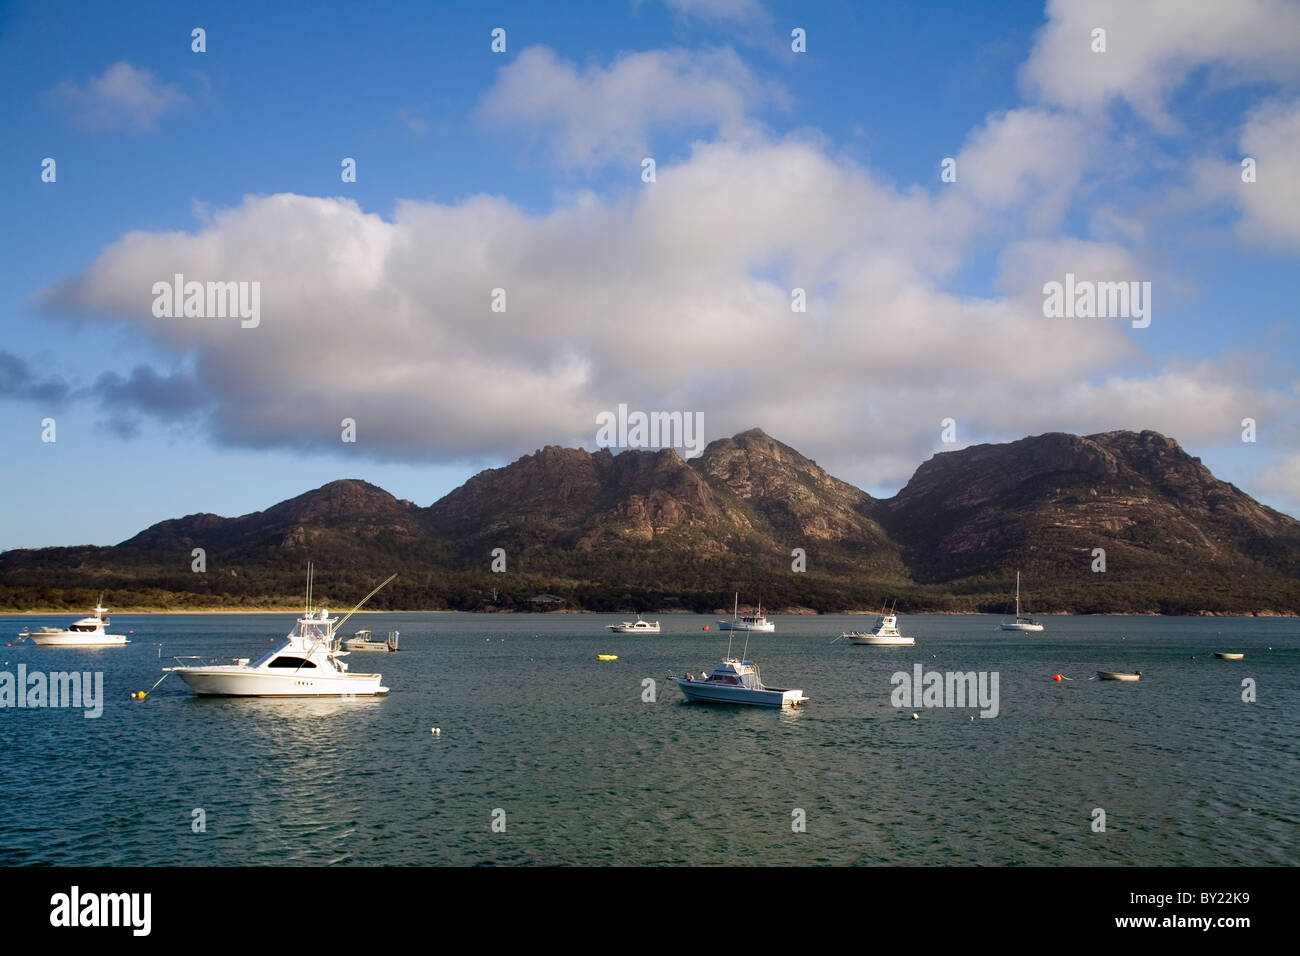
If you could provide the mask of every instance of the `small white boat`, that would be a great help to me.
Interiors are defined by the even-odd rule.
[[[343,650],[350,652],[394,652],[398,651],[399,632],[395,631],[389,632],[386,638],[375,638],[370,630],[358,630],[353,637],[342,642]]]
[[[864,633],[855,631],[842,633],[842,638],[850,640],[853,644],[879,646],[914,646],[915,638],[903,636],[897,627],[897,615],[891,612],[887,613],[883,607],[881,613],[871,631]]]
[[[742,616],[738,614],[738,592],[735,598],[735,606],[732,620],[718,620],[718,627],[719,631],[746,631],[770,633],[774,632],[776,625],[761,614],[761,601],[756,613]]]
[[[1045,626],[1031,618],[1021,615],[1020,608],[1020,574],[1017,570],[1015,599],[1016,607],[1016,617],[1013,623],[1002,622],[1000,626],[1003,631],[1042,632]]]
[[[1240,660],[1244,659],[1244,653],[1214,652],[1214,657],[1219,659],[1230,660]]]
[[[311,572],[309,568],[306,610],[294,628],[282,643],[255,663],[250,664],[248,658],[235,659],[232,663],[179,664],[179,662],[198,658],[175,658],[179,666],[163,669],[167,673],[177,673],[199,696],[266,697],[356,697],[385,695],[390,689],[381,685],[382,675],[375,673],[349,673],[347,663],[341,659],[349,653],[340,649],[336,629],[372,596],[397,576],[387,579],[341,620],[329,616],[328,608],[311,611]]]
[[[687,700],[694,702],[779,707],[792,707],[804,704],[809,700],[800,689],[782,689],[765,687],[762,683],[757,665],[750,661],[727,659],[706,677],[673,678],[678,684]]]
[[[27,639],[36,645],[78,647],[121,646],[130,643],[125,635],[115,635],[106,633],[106,629],[110,624],[110,619],[106,615],[108,609],[102,606],[102,594],[93,615],[78,620],[65,628],[60,628],[44,626],[35,630],[29,630],[18,634],[20,639]]]
[[[623,622],[619,624],[607,626],[610,631],[617,633],[632,634],[636,633],[659,634],[661,630],[659,622],[645,622],[639,615],[635,622]]]
[[[1096,675],[1099,680],[1109,680],[1129,682],[1135,682],[1140,680],[1141,676],[1141,672],[1128,673],[1122,672],[1113,672],[1097,671]]]

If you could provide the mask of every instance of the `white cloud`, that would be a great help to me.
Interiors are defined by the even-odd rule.
[[[1086,171],[1105,145],[1093,126],[1076,115],[1029,108],[993,113],[970,134],[956,158],[957,182],[943,185],[943,194],[949,206],[947,218],[954,228],[984,230],[990,217],[996,217],[1003,227],[1023,226],[1037,233],[1058,228]]]
[[[1260,494],[1269,496],[1277,501],[1279,506],[1294,515],[1300,515],[1300,453],[1291,453],[1281,457],[1276,463],[1264,469],[1257,475],[1253,485],[1258,489]]]
[[[404,202],[389,222],[347,200],[285,195],[254,197],[215,215],[195,233],[130,233],[105,250],[86,272],[46,293],[49,310],[110,316],[192,364],[198,393],[208,396],[212,433],[228,444],[339,446],[339,420],[357,419],[362,454],[411,460],[507,458],[550,442],[592,442],[596,412],[627,402],[633,408],[704,411],[708,439],[759,425],[862,486],[902,482],[933,447],[943,417],[957,418],[962,441],[1059,429],[1164,428],[1184,442],[1217,435],[1244,414],[1296,414],[1296,397],[1254,385],[1249,367],[1153,368],[1124,320],[1045,320],[1040,283],[1063,269],[1128,276],[1143,267],[1117,246],[1068,240],[1035,240],[1008,246],[997,296],[953,296],[935,279],[952,253],[935,240],[947,230],[947,207],[921,193],[901,193],[805,142],[698,145],[687,162],[662,168],[657,184],[611,202],[584,193],[546,215],[529,215],[504,199],[480,196],[457,203]],[[263,318],[255,330],[221,319],[157,319],[150,312],[152,284],[177,272],[196,280],[260,280]],[[806,315],[790,311],[790,289],[797,284],[810,296]],[[489,311],[491,291],[507,290],[507,313]]]
[[[1208,67],[1210,84],[1223,85],[1257,82],[1294,83],[1300,79],[1300,5],[1284,0],[1156,0],[1048,0],[1046,23],[1037,34],[1033,51],[1021,71],[1021,84],[1028,94],[1046,103],[1082,110],[1094,110],[1120,98],[1155,126],[1169,128],[1175,125],[1166,108],[1170,97],[1194,71]],[[1106,30],[1106,52],[1092,52],[1092,31],[1097,27]]]
[[[185,104],[189,100],[177,85],[163,83],[149,70],[135,68],[123,60],[108,67],[102,75],[90,78],[83,87],[67,82],[53,91],[53,98],[69,109],[78,123],[90,129],[130,128],[140,131],[152,130],[162,115]]]
[[[1243,208],[1243,217],[1238,227],[1239,235],[1249,241],[1286,246],[1300,252],[1300,99],[1289,103],[1275,102],[1266,103],[1252,113],[1244,127],[1240,143],[1242,154],[1256,160],[1256,182],[1242,182],[1240,164],[1234,165],[1231,181]]]
[[[561,165],[586,168],[615,163],[636,169],[649,152],[652,134],[657,131],[707,130],[729,139],[751,134],[750,111],[767,103],[783,101],[784,93],[759,81],[730,49],[703,51],[652,51],[624,54],[606,67],[595,65],[580,70],[544,46],[526,48],[515,61],[503,68],[480,105],[480,116],[491,125],[528,134],[542,139]]]

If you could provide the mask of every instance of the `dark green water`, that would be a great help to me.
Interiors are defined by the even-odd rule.
[[[778,634],[750,636],[748,651],[770,686],[802,688],[812,701],[799,711],[687,705],[666,674],[712,669],[727,649],[711,618],[664,615],[662,636],[610,635],[603,627],[626,615],[356,615],[345,629],[401,630],[400,653],[350,656],[353,671],[382,671],[388,698],[349,702],[198,699],[173,676],[141,703],[127,694],[150,687],[172,655],[258,656],[293,626],[292,615],[116,615],[112,631],[133,630],[131,646],[93,651],[0,645],[4,671],[103,670],[107,701],[98,720],[74,710],[0,709],[0,864],[153,865],[593,864],[1256,865],[1300,863],[1299,624],[1295,620],[1047,617],[1045,634],[998,633],[993,617],[905,616],[900,622],[917,647],[888,649],[829,643],[842,630],[872,623],[857,617],[777,617]],[[890,675],[918,663],[939,671],[987,671],[999,674],[999,715],[983,720],[976,709],[893,707]],[[1143,671],[1140,684],[1088,681],[1097,669]],[[30,619],[0,620],[6,642]],[[1257,702],[1242,702],[1242,679],[1255,679]],[[657,702],[642,702],[644,677],[656,680]],[[1244,662],[1214,660],[1214,650],[1245,652]],[[206,813],[206,833],[191,830],[195,807]],[[1093,810],[1106,813],[1106,833],[1092,832]],[[804,811],[806,830],[793,832],[794,810]],[[504,811],[505,832],[491,830],[497,809]],[[617,653],[618,662],[599,663],[597,653]]]

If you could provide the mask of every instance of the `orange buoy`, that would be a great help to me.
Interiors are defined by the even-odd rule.
[[[1062,676],[1058,673],[1054,674],[1052,679],[1057,682],[1062,681]]]
[[[706,626],[703,626],[703,631],[707,631],[709,630],[709,626],[708,625],[704,625]]]

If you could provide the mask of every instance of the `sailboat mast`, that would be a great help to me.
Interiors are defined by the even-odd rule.
[[[1016,587],[1016,617],[1018,621],[1020,617],[1020,572],[1017,570]]]

